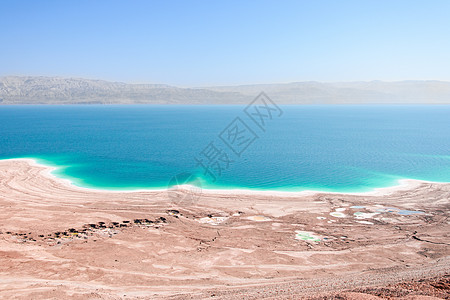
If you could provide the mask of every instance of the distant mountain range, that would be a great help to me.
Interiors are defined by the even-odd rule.
[[[222,86],[195,88],[182,88],[160,84],[132,84],[75,78],[24,76],[8,76],[0,78],[0,104],[247,104],[263,90],[276,102],[280,104],[413,104],[450,104],[450,82],[440,81],[410,81],[388,82],[377,81],[365,82],[339,82],[333,83],[311,82],[299,82],[283,84],[266,84],[231,86]]]

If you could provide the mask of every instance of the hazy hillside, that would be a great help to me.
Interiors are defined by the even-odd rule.
[[[208,87],[209,90],[225,92],[234,91],[247,96],[257,95],[259,91],[264,91],[272,98],[282,103],[291,104],[301,103],[306,104],[339,103],[437,103],[450,103],[450,82],[434,81],[412,81],[390,82],[373,81],[369,82],[326,83],[314,82],[302,82],[282,84],[247,85],[239,86],[217,87]]]
[[[221,92],[202,89],[193,89],[179,88],[166,85],[144,84],[129,84],[117,82],[111,82],[99,80],[93,80],[74,78],[44,77],[20,77],[11,76],[7,77],[0,77],[0,103],[5,104],[69,104],[73,103],[78,104],[86,103],[117,104],[134,104],[143,103],[166,104],[198,104],[221,103],[231,103],[246,102],[246,97],[234,92]]]
[[[131,84],[74,78],[46,77],[25,77],[9,76],[0,78],[0,104],[77,104],[90,103],[113,104],[137,104],[141,103],[160,104],[246,104],[262,91],[266,92],[276,103],[291,104],[315,104],[376,103],[450,103],[450,82],[434,81],[416,81],[384,82],[380,81],[337,83],[303,82],[283,84],[271,84],[193,88],[180,88],[166,85],[152,84]]]

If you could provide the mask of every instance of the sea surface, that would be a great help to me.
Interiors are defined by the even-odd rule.
[[[0,106],[0,159],[13,158],[33,158],[42,163],[59,168],[54,172],[56,176],[69,179],[76,185],[93,188],[123,190],[167,188],[178,173],[190,179],[197,178],[195,183],[209,189],[233,189],[295,191],[312,190],[342,192],[365,192],[375,188],[396,185],[399,179],[415,179],[450,183],[450,106],[356,106],[280,106],[278,111],[261,110],[259,115],[246,114],[244,106],[155,106],[151,105],[119,106],[88,105],[84,106],[43,106]]]

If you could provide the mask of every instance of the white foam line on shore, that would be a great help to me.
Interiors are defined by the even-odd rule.
[[[218,195],[260,195],[267,196],[290,197],[296,197],[309,196],[317,194],[347,195],[368,196],[385,196],[400,191],[412,190],[423,184],[444,184],[447,182],[438,182],[410,179],[399,179],[397,185],[387,187],[375,188],[371,191],[365,192],[336,192],[309,190],[295,192],[285,191],[267,191],[240,189],[202,189],[201,194]],[[44,170],[41,174],[50,179],[61,183],[69,187],[87,191],[107,193],[138,193],[165,192],[169,190],[167,188],[161,189],[146,189],[124,190],[114,190],[86,187],[78,186],[69,179],[59,177],[52,172],[58,169],[58,167],[51,166],[40,163],[35,159],[31,158],[11,158],[9,159],[1,159],[0,161],[20,161],[25,162],[32,166],[44,168]],[[198,189],[199,188],[186,184],[176,186],[177,189],[182,190]]]
[[[220,189],[204,189],[202,192],[205,194],[212,194],[235,195],[265,195],[269,196],[290,197],[309,196],[319,194],[347,195],[374,196],[380,196],[389,195],[395,192],[415,189],[424,183],[436,183],[441,184],[441,182],[434,182],[411,179],[398,179],[398,185],[388,187],[376,188],[374,190],[366,192],[333,192],[325,191],[307,190],[295,192],[283,191],[259,191],[240,189],[232,189],[228,190]],[[187,186],[186,189],[190,187]]]

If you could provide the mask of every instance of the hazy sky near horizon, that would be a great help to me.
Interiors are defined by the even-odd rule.
[[[0,25],[3,29],[0,51],[0,75],[34,75],[80,77],[129,82],[163,83],[180,86],[196,86],[291,82],[296,81],[423,80],[450,80],[450,1],[444,0],[419,1],[415,0],[304,1],[162,1],[114,1],[0,0]]]

